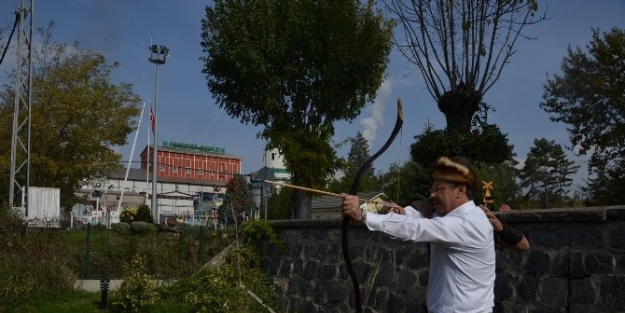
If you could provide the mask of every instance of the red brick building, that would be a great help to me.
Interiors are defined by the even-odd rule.
[[[157,152],[158,178],[177,178],[212,181],[222,181],[226,182],[234,177],[232,175],[241,173],[241,158],[226,153],[224,148],[184,143],[163,141],[163,145],[158,147]],[[141,153],[141,168],[152,171],[152,146],[146,146]]]

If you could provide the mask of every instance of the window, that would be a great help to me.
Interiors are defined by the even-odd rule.
[[[275,153],[272,153],[271,155],[271,159],[274,160],[275,160]]]
[[[202,176],[203,174],[203,170],[202,168],[198,168],[197,170],[197,174],[198,176]]]
[[[160,166],[159,164],[159,171],[164,172],[166,170],[166,166],[165,164],[161,164]]]
[[[177,173],[178,171],[178,166],[172,166],[172,171],[173,173]]]
[[[185,173],[187,174],[191,174],[191,170],[190,167],[186,167],[185,169]]]

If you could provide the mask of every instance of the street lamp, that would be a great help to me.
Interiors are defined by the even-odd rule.
[[[156,64],[156,84],[154,118],[154,138],[152,162],[152,193],[151,206],[153,215],[158,223],[160,223],[160,219],[157,200],[157,173],[159,169],[157,159],[158,131],[158,116],[159,94],[159,71],[160,65],[165,64],[166,59],[169,55],[169,49],[164,46],[150,45],[150,54],[149,61]]]

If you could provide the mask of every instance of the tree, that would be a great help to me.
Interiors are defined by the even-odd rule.
[[[550,120],[567,124],[567,130],[572,146],[579,148],[578,155],[591,154],[588,164],[589,181],[587,190],[592,196],[591,202],[598,204],[622,204],[625,200],[625,194],[619,191],[625,171],[625,100],[623,93],[625,86],[625,71],[622,64],[625,59],[625,31],[613,27],[610,32],[600,33],[599,29],[593,29],[592,39],[584,51],[579,47],[574,48],[569,47],[561,65],[562,75],[555,75],[545,83],[543,98],[539,106],[548,113],[552,114]]]
[[[537,16],[538,0],[516,1],[451,0],[385,0],[386,7],[396,16],[399,22],[400,30],[394,38],[394,43],[404,57],[418,68],[424,79],[429,92],[436,101],[439,109],[446,117],[447,129],[465,134],[470,132],[471,122],[475,113],[479,111],[483,96],[498,80],[503,69],[515,52],[514,46],[519,38],[528,38],[521,34],[526,26],[537,23],[545,19],[545,15]]]
[[[235,174],[231,180],[230,179],[226,185],[227,188],[224,200],[219,209],[224,209],[226,214],[231,213],[230,217],[235,217],[231,219],[229,217],[227,221],[231,221],[235,223],[242,221],[244,216],[251,216],[252,212],[256,210],[256,206],[253,200],[251,191],[245,177],[240,174]]]
[[[528,152],[524,167],[520,171],[521,186],[529,190],[524,196],[532,202],[533,208],[537,203],[541,202],[540,198],[544,199],[544,208],[549,208],[549,202],[558,194],[561,207],[564,203],[564,196],[569,192],[568,187],[570,187],[572,180],[571,175],[575,174],[579,166],[574,165],[575,163],[567,159],[561,146],[553,141],[542,138],[534,140],[534,144]]]
[[[121,155],[115,151],[115,147],[126,144],[128,135],[133,131],[140,110],[138,106],[140,99],[132,90],[132,85],[124,82],[116,84],[111,82],[111,73],[120,66],[117,62],[108,63],[100,52],[81,49],[77,43],[72,46],[51,42],[51,27],[38,30],[44,41],[40,49],[33,51],[33,77],[31,104],[31,161],[30,182],[32,186],[61,188],[61,206],[68,208],[80,200],[74,198],[74,193],[84,180],[99,177],[105,177],[109,172],[121,169]],[[7,195],[9,190],[10,158],[15,92],[14,87],[5,85],[0,92],[0,145],[7,148],[0,150],[0,194]]]
[[[561,146],[557,145],[552,152],[554,153],[551,156],[554,162],[553,174],[555,174],[556,180],[556,189],[553,191],[558,195],[560,207],[564,207],[566,201],[569,199],[568,194],[573,181],[572,175],[576,174],[580,166],[576,165],[575,161],[568,160]]]
[[[356,137],[349,139],[351,146],[343,175],[340,179],[334,179],[329,185],[329,191],[337,193],[344,192],[344,193],[348,192],[362,164],[370,158],[369,145],[367,141],[363,136],[361,132],[358,132]],[[376,180],[374,167],[372,165],[366,169],[360,181],[360,191],[375,191],[380,190],[378,182]]]
[[[293,219],[293,189],[289,188],[284,188],[278,189],[276,188],[272,188],[271,193],[269,197],[267,206],[268,214],[268,219],[272,220]]]
[[[509,161],[494,165],[489,165],[477,168],[476,169],[477,180],[478,184],[474,196],[474,201],[481,204],[484,194],[483,186],[482,182],[492,182],[492,188],[490,192],[493,199],[493,205],[492,209],[498,210],[501,205],[506,204],[514,209],[518,209],[522,208],[520,200],[521,189],[516,179],[516,161]]]
[[[508,140],[506,135],[502,134],[497,126],[487,123],[488,114],[488,109],[484,109],[481,113],[474,116],[472,131],[468,134],[451,129],[435,130],[433,125],[429,124],[425,126],[423,133],[415,136],[416,141],[411,145],[410,152],[413,161],[418,163],[425,168],[429,168],[432,162],[441,156],[464,156],[470,159],[475,167],[500,164],[511,161],[514,155],[513,150],[513,146],[508,144]],[[483,107],[487,107],[486,103],[482,103]]]
[[[401,205],[407,205],[413,200],[420,200],[429,201],[429,192],[431,185],[431,181],[428,170],[416,162],[408,161],[401,165],[394,163],[389,167],[388,172],[384,173],[379,173],[378,179],[381,183],[383,192],[393,201]]]
[[[277,148],[284,157],[293,184],[315,188],[322,188],[341,162],[330,144],[334,131],[334,122],[341,120],[351,121],[358,116],[366,103],[372,101],[383,80],[391,49],[392,22],[384,18],[382,13],[374,8],[374,1],[370,0],[364,5],[359,1],[347,0],[330,2],[277,0],[265,1],[242,1],[218,0],[206,10],[206,16],[202,22],[203,72],[206,77],[208,87],[220,108],[243,123],[264,127],[257,136],[268,141],[267,148]],[[310,218],[311,199],[309,194],[299,190],[293,192],[295,200],[295,219]]]

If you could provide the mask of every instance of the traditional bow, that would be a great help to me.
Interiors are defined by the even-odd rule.
[[[383,153],[384,153],[393,141],[401,129],[403,123],[402,102],[400,98],[397,101],[397,119],[393,130],[390,136],[380,150],[362,164],[355,178],[349,191],[349,195],[356,195],[359,188],[360,181],[365,172],[372,163]],[[342,240],[342,249],[344,258],[348,272],[351,278],[355,293],[355,305],[357,313],[362,313],[362,306],[361,293],[357,277],[352,264],[348,248],[348,235],[349,217],[344,217],[342,221],[342,228],[341,232]]]

